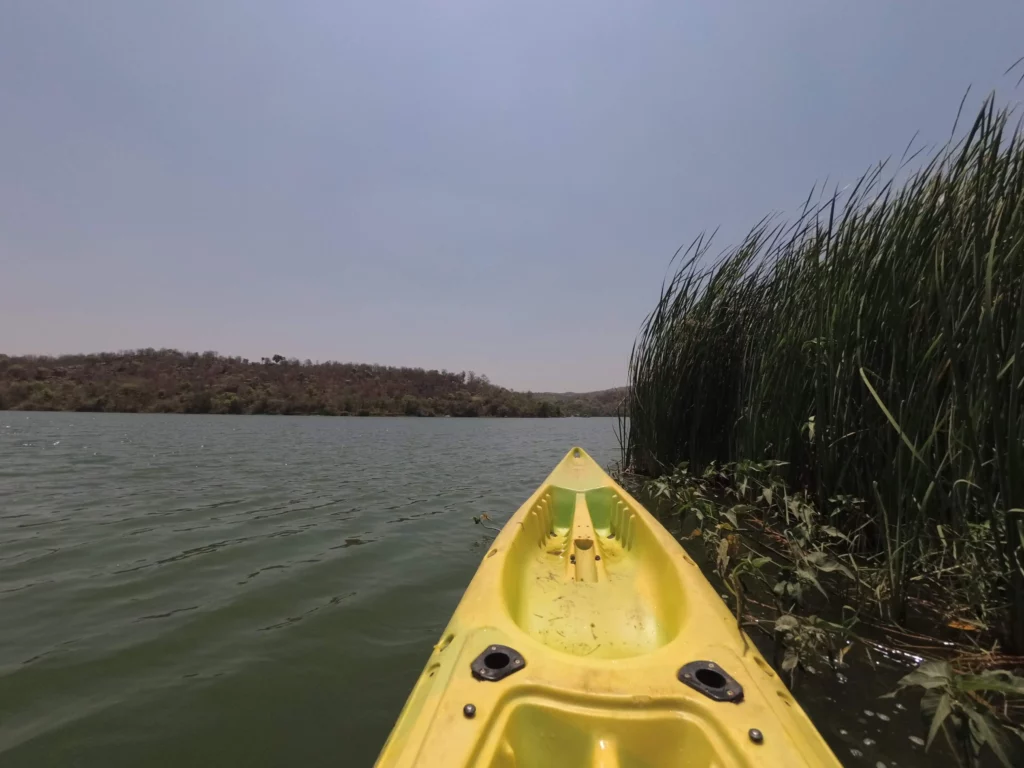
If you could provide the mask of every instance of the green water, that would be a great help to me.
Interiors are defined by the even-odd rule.
[[[501,420],[177,416],[3,412],[0,423],[0,765],[370,765],[377,754],[407,694],[479,562],[490,533],[472,522],[482,512],[503,520],[522,503],[572,444],[582,444],[602,463],[618,458],[613,419]]]
[[[604,465],[619,457],[613,419],[506,420],[241,417],[0,412],[0,766],[20,766],[371,765],[423,665],[486,549],[491,534],[471,519],[486,512],[500,523],[524,501],[572,444],[581,444]],[[886,766],[913,764],[920,751],[906,740],[921,727],[901,722],[901,713],[876,699],[890,685],[867,674],[855,684],[810,686],[801,699],[843,760],[869,766],[898,753]],[[893,717],[885,722],[862,715],[863,701]]]

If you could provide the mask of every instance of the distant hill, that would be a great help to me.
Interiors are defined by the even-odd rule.
[[[40,410],[175,413],[455,416],[538,417],[613,415],[624,391],[620,389],[588,393],[519,393],[490,383],[486,376],[470,373],[335,362],[315,363],[275,355],[257,361],[205,352],[201,354],[167,349],[142,349],[122,352],[52,357],[0,355],[0,410]]]
[[[563,416],[616,416],[625,399],[627,388],[623,387],[582,393],[567,392],[563,393],[537,393],[536,397],[553,402],[560,407]]]

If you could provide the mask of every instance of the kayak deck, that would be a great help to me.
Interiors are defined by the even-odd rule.
[[[580,449],[574,447],[527,502],[510,519],[489,549],[413,690],[379,758],[377,766],[419,766],[650,768],[665,766],[839,766],[838,762],[775,673],[738,629],[734,617],[688,555],[665,529]]]

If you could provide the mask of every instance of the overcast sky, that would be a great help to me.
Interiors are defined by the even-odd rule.
[[[817,180],[851,180],[874,162],[901,151],[918,128],[927,142],[945,138],[967,85],[979,96],[996,86],[1007,102],[1021,97],[1003,71],[1024,53],[1024,1],[814,1],[472,0],[400,2],[309,0],[0,0],[0,352],[48,354],[164,346],[253,357],[268,355],[475,370],[508,387],[538,390],[589,390],[624,384],[630,347],[678,245],[718,226],[723,247],[768,211],[793,211]]]

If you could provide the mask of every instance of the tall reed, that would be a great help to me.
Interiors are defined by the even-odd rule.
[[[989,96],[964,137],[944,147],[900,185],[885,177],[885,164],[868,173],[847,193],[804,205],[803,214],[791,225],[766,218],[738,245],[707,267],[709,240],[701,237],[679,255],[679,265],[643,326],[631,356],[624,464],[642,473],[656,474],[684,460],[698,468],[712,461],[773,458],[787,462],[788,482],[815,492],[824,508],[838,494],[854,495],[868,502],[841,521],[847,531],[861,530],[862,553],[881,557],[888,572],[894,616],[904,611],[906,590],[921,561],[946,533],[963,534],[969,525],[986,526],[999,550],[999,601],[1008,604],[1006,634],[1017,650],[1024,650],[1024,571],[1020,562],[1024,505],[1024,195],[1024,135],[1008,109],[997,109]]]

